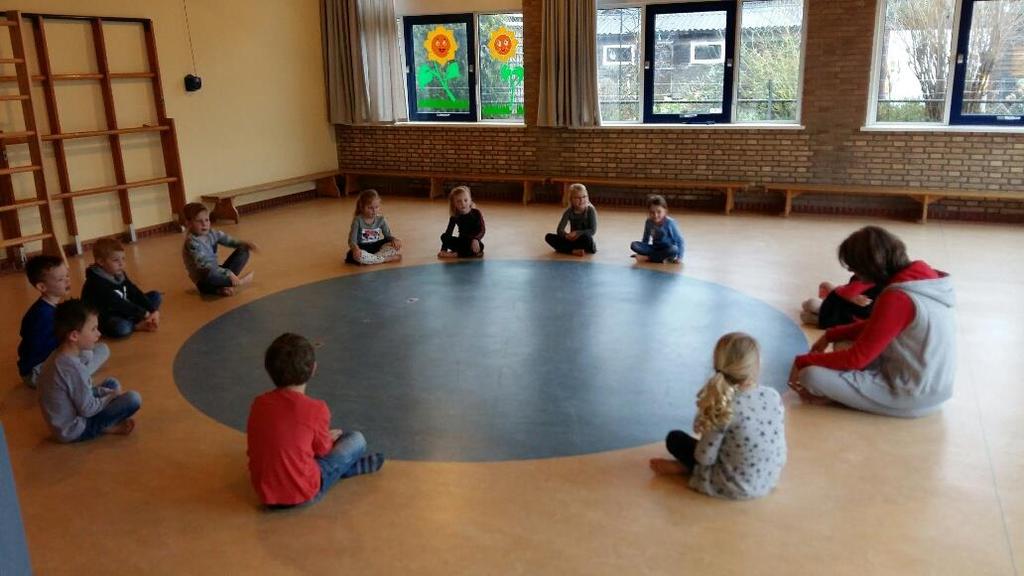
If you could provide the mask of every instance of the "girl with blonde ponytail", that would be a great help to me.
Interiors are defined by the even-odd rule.
[[[759,347],[756,340],[747,334],[734,332],[719,338],[714,351],[714,372],[697,396],[697,413],[693,427],[700,440],[680,430],[671,431],[666,438],[666,448],[676,459],[653,458],[649,463],[657,474],[690,474],[690,487],[708,495],[731,499],[749,499],[765,495],[775,487],[786,460],[783,410],[780,396],[774,389],[757,386],[760,364]]]

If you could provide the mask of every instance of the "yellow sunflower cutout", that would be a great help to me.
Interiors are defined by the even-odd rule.
[[[515,55],[518,44],[515,34],[503,26],[495,30],[491,31],[487,45],[491,57],[498,61],[507,62]]]
[[[458,45],[451,30],[438,25],[435,29],[429,32],[423,46],[427,49],[428,59],[435,62],[440,66],[445,66],[449,61],[454,60]]]

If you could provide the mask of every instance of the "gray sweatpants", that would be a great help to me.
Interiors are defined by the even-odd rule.
[[[891,417],[914,418],[925,416],[937,410],[940,405],[932,404],[917,406],[907,405],[906,401],[898,402],[894,395],[892,406],[867,396],[861,391],[880,387],[878,396],[885,396],[885,392],[891,395],[888,384],[879,371],[870,368],[862,371],[839,371],[821,367],[811,366],[800,371],[800,384],[813,395],[828,398],[847,407],[862,411]]]

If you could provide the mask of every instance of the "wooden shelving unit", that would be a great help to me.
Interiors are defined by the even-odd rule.
[[[131,190],[158,185],[167,185],[172,214],[176,222],[181,222],[185,194],[174,120],[167,117],[152,20],[146,19],[7,12],[7,22],[19,22],[11,27],[20,31],[22,19],[27,20],[33,29],[40,74],[31,75],[31,80],[42,84],[51,134],[38,135],[33,125],[24,132],[12,132],[0,137],[0,146],[27,142],[31,140],[48,142],[53,146],[60,191],[51,198],[61,201],[69,234],[74,244],[75,253],[81,253],[81,242],[74,202],[75,198],[107,193],[117,193],[125,232],[132,242],[137,240],[129,194]],[[98,72],[78,73],[54,73],[46,33],[47,20],[76,20],[90,24]],[[85,138],[108,138],[116,184],[77,190],[72,188],[64,141]],[[58,106],[56,85],[61,82],[99,81],[104,104],[103,129],[73,132],[63,132]],[[148,71],[115,72],[110,69],[103,26],[104,22],[136,23],[144,28]],[[119,127],[113,90],[114,82],[122,79],[147,79],[151,81],[157,115],[157,124],[129,127]],[[123,134],[157,133],[160,137],[166,176],[135,181],[127,181],[121,138]],[[19,76],[0,76],[0,82],[29,79],[24,59],[24,52],[15,51],[14,58],[0,59],[0,63],[19,65]],[[30,104],[31,100],[22,98],[29,90],[23,89],[20,94],[5,99],[19,99]],[[0,165],[0,174],[13,169]]]
[[[64,253],[60,246],[54,231],[50,199],[42,169],[41,141],[37,130],[31,91],[31,82],[25,57],[24,38],[21,18],[17,10],[1,13],[0,27],[8,29],[14,58],[0,58],[1,63],[15,66],[16,74],[13,78],[18,84],[18,94],[3,96],[3,101],[20,101],[25,127],[25,131],[0,133],[0,230],[2,234],[0,249],[6,250],[7,259],[20,263],[25,260],[25,245],[37,241],[42,241],[44,252],[64,258]],[[15,196],[12,174],[32,172],[36,198],[18,200]],[[19,211],[37,208],[43,232],[24,236],[19,217]],[[11,145],[27,145],[31,164],[26,166],[10,166],[6,148]]]

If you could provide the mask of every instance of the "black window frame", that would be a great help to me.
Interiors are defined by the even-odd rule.
[[[963,104],[965,93],[966,73],[969,53],[970,37],[975,5],[979,3],[994,0],[963,0],[960,9],[960,18],[957,36],[953,82],[948,120],[948,125],[1002,126],[1019,127],[1024,126],[1024,115],[963,114]]]
[[[734,93],[737,14],[738,4],[737,0],[717,0],[706,2],[693,2],[669,4],[649,4],[645,8],[643,35],[644,50],[643,79],[643,123],[648,124],[668,123],[679,124],[731,124]],[[656,34],[654,26],[656,17],[663,14],[705,12],[726,11],[725,53],[723,65],[725,69],[722,88],[722,109],[720,113],[698,114],[657,114],[653,112],[654,61]]]
[[[410,121],[445,122],[479,122],[477,72],[477,59],[478,45],[476,41],[477,24],[475,12],[454,14],[403,16],[402,20],[405,48],[407,103]],[[467,24],[467,70],[469,86],[469,96],[470,108],[468,113],[446,112],[419,112],[417,106],[417,92],[413,37],[412,30],[413,25],[447,24],[452,23]]]

